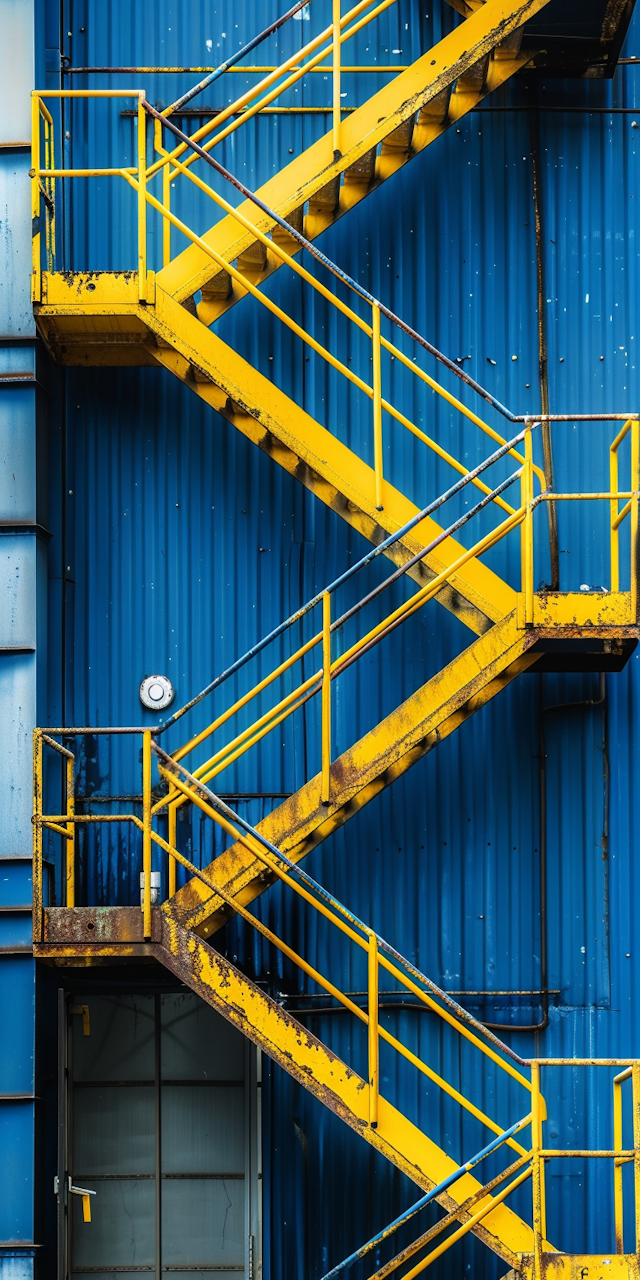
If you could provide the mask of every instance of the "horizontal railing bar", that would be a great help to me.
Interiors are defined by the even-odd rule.
[[[61,179],[82,177],[89,178],[99,176],[117,176],[121,177],[125,174],[135,175],[138,172],[136,167],[121,167],[98,169],[56,169],[40,168],[39,174],[48,177]]]
[[[505,1141],[530,1123],[532,1116],[528,1115],[503,1132],[468,1161],[461,1165],[399,1216],[385,1228],[369,1239],[366,1243],[323,1276],[321,1280],[331,1280],[347,1268],[362,1258],[376,1246],[384,1241],[402,1225],[409,1221],[419,1212],[458,1181],[464,1174],[469,1172],[487,1156],[498,1149]]]
[[[579,1149],[569,1150],[547,1149],[540,1149],[539,1156],[546,1159],[555,1158],[600,1158],[615,1159],[620,1158],[627,1161],[635,1158],[635,1151],[622,1149],[618,1150],[597,1150]]]
[[[125,66],[121,67],[94,66],[61,68],[61,73],[65,75],[90,74],[195,74],[208,73],[216,70],[216,68],[201,66],[165,67]],[[355,64],[347,65],[341,64],[341,72],[370,74],[379,72],[389,74],[409,70],[410,64],[381,64],[373,65]],[[227,66],[227,73],[244,74],[260,74],[269,73],[280,69],[280,64],[258,65],[254,64],[245,67]],[[334,69],[330,63],[319,67],[309,68],[309,73],[325,74]],[[299,69],[303,64],[293,64],[292,69]]]
[[[640,1058],[581,1058],[577,1057],[565,1058],[546,1058],[540,1057],[531,1060],[537,1063],[541,1066],[592,1066],[596,1067],[607,1066],[620,1066],[632,1068],[633,1066],[640,1065]]]
[[[95,89],[75,90],[65,90],[46,89],[32,91],[32,95],[41,100],[47,99],[100,98],[134,98],[144,101],[145,91],[141,90],[112,89],[104,90]]]
[[[143,733],[146,729],[151,728],[151,732],[157,732],[153,726],[137,726],[97,727],[93,726],[73,727],[47,727],[47,733],[50,735],[54,734],[68,736],[97,735],[103,736],[108,735],[131,735]]]
[[[637,493],[620,491],[620,492],[599,491],[574,493],[558,493],[554,491],[540,494],[534,498],[532,505],[536,505],[542,501],[575,501],[598,500],[627,499],[631,500],[640,495]]]

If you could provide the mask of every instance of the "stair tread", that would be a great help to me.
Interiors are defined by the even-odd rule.
[[[350,169],[419,110],[422,105],[454,83],[461,72],[473,66],[502,39],[545,6],[550,0],[489,0],[484,6],[370,98],[341,123],[342,155],[335,159],[332,133],[328,132],[261,187],[258,193],[261,199],[282,216],[287,216],[345,170]],[[157,275],[160,285],[179,300],[194,294],[218,268],[197,246],[189,246]],[[229,214],[201,237],[228,261],[235,260],[252,237]],[[239,205],[241,212],[255,225],[265,232],[270,230],[272,222],[248,200]]]

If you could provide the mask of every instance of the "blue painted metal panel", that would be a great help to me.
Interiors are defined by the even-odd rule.
[[[0,959],[0,1007],[4,1031],[0,1051],[0,1094],[34,1094],[34,1039],[35,985],[33,960],[29,957],[4,955]],[[0,862],[0,873],[3,866]]]
[[[137,702],[139,680],[151,671],[166,671],[183,701],[366,548],[361,539],[168,375],[153,370],[71,371],[66,376],[67,472],[56,437],[52,473],[56,478],[55,575],[67,574],[66,715],[73,724],[153,723]],[[468,992],[464,1002],[486,1020],[524,1026],[541,1019],[537,706],[598,696],[596,676],[523,677],[310,856],[308,869],[449,990]],[[520,413],[539,408],[536,261],[529,118],[524,108],[534,92],[519,84],[464,121],[325,235],[322,248]],[[521,1052],[610,1054],[638,1052],[636,919],[638,658],[623,673],[608,677],[606,704],[548,719],[549,986],[554,990],[548,1031],[508,1035]],[[551,412],[637,408],[638,258],[635,242],[637,144],[632,115],[564,113],[539,115]],[[416,1189],[280,1072],[266,1071],[265,1258],[269,1277],[316,1277],[414,1199]],[[259,5],[178,8],[162,3],[141,11],[115,1],[76,12],[66,50],[76,65],[210,63],[231,40],[245,41],[278,7]],[[336,750],[350,744],[458,651],[469,635],[435,604],[336,685]],[[248,300],[223,319],[219,332],[276,383],[371,461],[371,408]],[[224,792],[288,793],[318,767],[319,720],[314,704],[219,779]],[[574,1172],[549,1166],[549,1235],[561,1248],[611,1248],[611,1189],[593,1163]],[[79,187],[66,262],[78,266],[133,266],[132,196],[109,181],[98,200]],[[326,127],[329,117],[291,115],[246,126],[219,150],[223,162],[255,186]],[[517,1101],[414,1011],[385,1014],[414,1048],[506,1123]],[[554,1096],[548,1128],[551,1144],[610,1144],[610,1077],[589,1095],[584,1076],[568,1072]],[[422,7],[402,0],[353,51],[353,61],[410,61],[456,19],[444,4],[427,19]],[[403,1068],[385,1060],[383,1089],[459,1158],[477,1150],[480,1134]],[[362,968],[274,887],[256,909],[335,980],[354,991],[365,987]],[[139,851],[110,833],[81,847],[81,891],[88,901],[136,901]],[[602,516],[575,509],[560,512],[562,586],[608,583]],[[470,464],[485,455],[487,442],[388,365],[383,372],[402,409]],[[385,420],[385,473],[419,503],[450,483],[452,473],[398,426]],[[88,793],[139,792],[138,746],[110,748],[90,737],[81,744],[80,787]],[[268,293],[367,371],[369,354],[326,307],[280,273]],[[605,428],[554,427],[557,483],[600,484]],[[98,123],[108,121],[101,158],[132,156],[133,122],[112,109],[94,116],[77,107],[69,117],[68,160],[95,155]],[[288,967],[235,926],[219,937],[219,945],[282,998],[315,996]],[[636,108],[640,70],[629,65],[610,84],[555,84],[537,89],[542,105]],[[308,1024],[357,1067],[362,1065],[363,1042],[346,1017],[315,1017]],[[439,1273],[497,1277],[504,1271],[475,1241],[467,1241]],[[206,862],[218,846],[198,815],[184,815],[179,840],[189,856]],[[165,103],[189,87],[194,77],[144,77],[151,101]],[[210,207],[177,188],[175,208],[201,230],[212,220]],[[316,11],[277,38],[280,57],[316,31]],[[519,555],[516,546],[495,549],[489,562],[515,584]],[[305,105],[327,105],[330,86],[320,74],[297,95]],[[384,81],[375,75],[346,80],[349,105]],[[219,106],[253,80],[235,74],[205,105]],[[240,803],[255,823],[275,801],[268,795]],[[549,580],[543,522],[536,549],[539,579]],[[141,81],[129,75],[72,82],[127,85]],[[637,55],[640,26],[636,17],[625,50]],[[444,383],[470,405],[474,400],[447,376]],[[385,574],[379,564],[367,572],[368,588]]]
[[[29,281],[31,266],[31,224],[29,178],[30,154],[27,150],[8,147],[0,149],[0,251],[3,262],[10,264],[11,270],[4,270],[0,279],[0,337],[35,337],[35,326],[30,302]]]
[[[33,1188],[34,1166],[33,1133],[33,1106],[31,1102],[16,1101],[11,1103],[3,1102],[0,1112],[0,1185],[2,1192],[0,1199],[0,1242],[14,1244],[33,1243]]]

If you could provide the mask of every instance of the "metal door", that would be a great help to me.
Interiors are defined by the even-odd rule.
[[[59,1247],[68,1261],[58,1280],[141,1280],[145,1273],[156,1280],[209,1280],[212,1271],[218,1280],[252,1280],[260,1274],[260,1210],[256,1056],[246,1040],[190,991],[73,997],[67,1008],[86,1008],[89,1016],[69,1018],[65,1144],[72,1185],[97,1193],[91,1197],[91,1222],[84,1222],[82,1196],[71,1193],[67,1206],[69,1245]],[[67,1220],[60,1208],[62,1239]]]

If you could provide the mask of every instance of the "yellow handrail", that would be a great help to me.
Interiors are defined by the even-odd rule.
[[[380,309],[372,306],[372,321],[370,325],[302,266],[286,249],[253,225],[248,218],[216,192],[197,175],[188,171],[186,162],[176,162],[178,170],[187,173],[193,183],[308,284],[372,340],[373,385],[369,385],[275,304],[240,271],[173,214],[168,206],[169,188],[166,166],[163,173],[163,202],[159,201],[146,187],[151,170],[143,171],[146,136],[143,102],[145,93],[114,89],[113,97],[134,97],[138,98],[137,123],[138,168],[43,170],[56,177],[121,176],[136,191],[138,206],[138,243],[139,297],[145,303],[147,299],[147,277],[145,211],[147,203],[162,215],[163,221],[163,262],[167,260],[170,246],[165,229],[173,225],[215,262],[219,269],[227,272],[242,290],[247,291],[338,372],[372,400],[376,507],[383,508],[382,409],[460,474],[468,474],[468,469],[437,442],[419,428],[390,402],[382,397],[380,355],[382,347],[448,403],[498,443],[505,444],[504,437],[421,369],[394,344],[380,334]],[[45,97],[109,97],[112,90],[59,90],[46,92]],[[34,274],[39,280],[34,289],[40,290],[40,243],[34,240]],[[39,160],[34,150],[34,205],[37,198],[37,180],[40,174]],[[533,465],[542,491],[546,488],[544,470]],[[512,514],[513,508],[499,495],[493,500],[504,510]],[[480,478],[472,483],[484,493],[490,492]],[[522,461],[522,456],[514,449],[512,455]],[[34,93],[34,99],[41,100],[41,96]],[[170,154],[160,147],[165,157]]]
[[[213,120],[202,126],[191,136],[192,141],[200,141],[232,116],[243,110],[242,116],[231,123],[204,146],[205,151],[210,150],[296,83],[306,74],[316,68],[334,52],[334,22],[332,17],[332,23],[300,50],[288,58],[262,81],[247,91],[217,114]],[[396,0],[382,0],[372,12],[358,22],[353,22],[372,4],[374,0],[361,0],[340,19],[340,45],[350,39],[393,4]],[[169,154],[149,167],[147,178],[152,177],[163,165],[174,162],[188,148],[182,142]],[[287,79],[253,107],[249,106],[261,92],[268,89],[279,79],[291,71]],[[326,39],[329,43],[305,64],[299,65],[301,59],[315,52]],[[196,156],[191,156],[186,163],[188,167],[195,162]],[[355,25],[345,30],[351,21]]]

